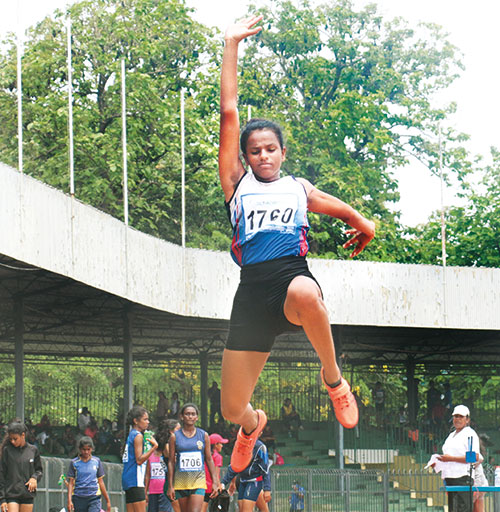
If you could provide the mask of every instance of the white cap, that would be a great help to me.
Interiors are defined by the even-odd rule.
[[[470,416],[470,412],[468,407],[464,405],[456,405],[454,409],[452,415],[469,416]]]

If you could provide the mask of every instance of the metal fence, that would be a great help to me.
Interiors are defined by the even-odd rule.
[[[399,512],[409,510],[416,512],[445,512],[446,498],[441,478],[432,472],[421,469],[396,471],[370,470],[342,470],[326,468],[290,468],[273,466],[272,471],[272,500],[269,505],[270,512],[289,512],[295,483],[303,488],[304,502],[304,512]],[[35,512],[59,512],[66,504],[66,489],[61,477],[66,473],[69,462],[67,459],[43,458],[44,475],[39,485],[34,508]],[[105,481],[114,512],[126,512],[124,497],[121,487],[122,465],[104,463],[106,473]],[[500,502],[498,493],[486,493],[484,497],[485,503],[485,512],[500,512]],[[485,472],[490,484],[493,484],[493,468],[487,467]],[[230,512],[237,512],[236,499],[232,499]]]
[[[67,497],[66,486],[64,482],[64,477],[67,472],[70,460],[60,458],[42,457],[43,473],[42,479],[39,483],[34,506],[34,512],[58,512],[64,507],[66,507]],[[122,464],[114,464],[103,462],[105,473],[104,481],[109,495],[114,512],[125,512],[125,500],[121,482],[122,468]]]

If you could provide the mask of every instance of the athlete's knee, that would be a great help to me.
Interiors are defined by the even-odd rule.
[[[241,404],[236,401],[222,400],[221,405],[221,409],[223,417],[228,421],[234,423],[238,423],[245,411],[247,404]]]
[[[314,286],[298,286],[289,289],[287,296],[287,300],[294,304],[298,311],[313,310],[323,307],[323,301],[318,289]]]

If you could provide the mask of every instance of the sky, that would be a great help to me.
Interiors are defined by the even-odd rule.
[[[500,16],[500,2],[496,0],[421,0],[354,0],[356,5],[360,7],[368,3],[377,3],[379,12],[389,19],[400,16],[415,25],[421,21],[438,23],[449,34],[448,39],[462,51],[465,70],[457,81],[436,99],[437,106],[454,100],[458,105],[457,113],[450,119],[450,125],[458,131],[470,134],[468,149],[474,154],[482,154],[487,162],[490,146],[500,147],[500,96],[497,91],[500,80],[497,51],[500,47],[500,31],[498,27]],[[431,212],[441,207],[440,181],[434,177],[418,162],[414,161],[403,169],[395,170],[394,174],[398,181],[401,200],[395,207],[402,212],[401,221],[407,225],[415,225],[426,221]],[[0,40],[9,31],[16,31],[18,26],[25,28],[35,23],[58,8],[64,9],[69,0],[4,0],[0,22]],[[195,9],[194,17],[206,25],[218,27],[221,31],[235,19],[246,13],[248,2],[244,0],[186,0],[187,5]],[[445,188],[444,206],[461,204],[455,194],[456,190],[454,186]]]

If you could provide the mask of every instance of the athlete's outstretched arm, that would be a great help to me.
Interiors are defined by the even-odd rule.
[[[262,20],[262,16],[252,16],[228,27],[225,34],[225,45],[221,73],[220,120],[219,167],[219,173],[221,184],[226,200],[230,199],[238,182],[245,170],[239,158],[239,133],[240,127],[237,106],[237,73],[238,45],[244,39],[259,32],[262,28],[254,26]]]
[[[304,185],[308,199],[308,209],[313,212],[325,214],[341,220],[353,228],[346,233],[353,235],[343,246],[345,248],[355,245],[350,257],[356,257],[375,236],[375,223],[362,215],[350,206],[339,199],[316,188],[308,181],[302,178],[297,179]]]

